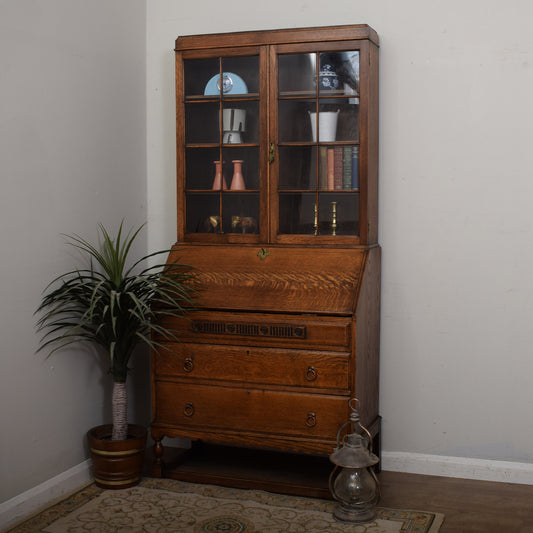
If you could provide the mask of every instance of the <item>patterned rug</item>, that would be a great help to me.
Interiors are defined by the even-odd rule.
[[[377,519],[369,524],[356,526],[337,522],[331,514],[336,504],[332,501],[276,494],[260,491],[235,489],[181,482],[176,480],[147,478],[134,488],[112,491],[103,490],[92,484],[76,492],[10,530],[6,531],[11,533],[259,533],[437,533],[443,520],[443,515],[420,511],[405,511],[381,508],[377,508]]]

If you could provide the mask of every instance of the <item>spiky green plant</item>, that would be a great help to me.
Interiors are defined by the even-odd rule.
[[[164,250],[146,255],[130,264],[129,255],[133,243],[144,225],[124,235],[122,222],[116,235],[113,239],[103,225],[99,224],[99,245],[95,246],[77,234],[67,236],[69,244],[80,250],[88,266],[72,270],[55,278],[44,290],[42,299],[36,313],[41,315],[37,323],[37,331],[47,331],[42,338],[38,351],[48,350],[50,354],[72,343],[87,341],[99,345],[109,357],[110,371],[113,381],[112,409],[113,413],[113,440],[127,439],[127,406],[126,383],[129,359],[137,345],[145,344],[157,351],[162,345],[155,339],[160,338],[179,340],[179,332],[164,324],[161,319],[184,316],[194,303],[196,292],[193,282],[194,270],[190,267],[180,263],[145,266],[150,258],[169,252]]]

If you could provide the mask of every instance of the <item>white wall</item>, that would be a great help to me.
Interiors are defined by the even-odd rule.
[[[148,210],[150,247],[164,247],[175,240],[175,192],[174,79],[173,47],[176,36],[185,34],[357,23],[369,23],[380,35],[380,242],[383,248],[381,384],[381,413],[383,417],[383,446],[385,451],[522,462],[533,461],[533,354],[533,278],[530,271],[533,260],[533,149],[533,97],[533,34],[530,27],[533,9],[528,1],[462,0],[435,1],[419,0],[394,1],[324,0],[254,2],[238,0],[228,3],[212,0],[185,4],[169,0],[155,0],[148,2],[147,47]]]
[[[107,369],[81,350],[68,350],[47,360],[43,355],[34,355],[39,337],[34,332],[34,313],[42,290],[53,277],[72,267],[76,258],[67,248],[59,234],[76,232],[92,239],[99,221],[114,229],[124,216],[129,225],[138,225],[146,220],[145,0],[13,0],[0,2],[0,242],[2,259],[0,263],[0,503],[80,463],[87,457],[85,432],[93,425],[109,421]],[[147,236],[138,243],[138,252],[145,252]]]

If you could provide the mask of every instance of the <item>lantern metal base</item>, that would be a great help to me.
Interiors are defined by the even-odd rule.
[[[376,513],[374,508],[358,509],[351,508],[342,506],[339,506],[334,510],[333,515],[336,520],[343,522],[347,522],[356,524],[360,524],[367,523],[373,521],[376,517]]]

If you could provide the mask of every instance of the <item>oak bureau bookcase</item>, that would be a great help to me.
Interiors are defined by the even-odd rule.
[[[375,450],[379,451],[380,421],[378,410],[380,296],[380,248],[378,244],[378,34],[367,25],[342,26],[184,36],[176,39],[177,240],[168,259],[196,266],[202,290],[197,308],[179,325],[182,342],[172,344],[152,358],[154,474],[186,479],[265,487],[265,483],[245,483],[239,475],[187,471],[186,460],[174,467],[164,461],[163,437],[190,438],[194,449],[209,446],[235,450],[241,459],[250,450],[270,450],[297,458],[327,457],[334,450],[338,427],[349,418],[348,399],[359,398],[361,420],[374,436]]]

